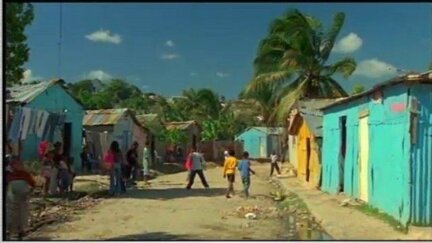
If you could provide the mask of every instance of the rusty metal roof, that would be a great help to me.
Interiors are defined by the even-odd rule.
[[[128,110],[129,109],[123,108],[121,109],[110,109],[94,110],[90,110],[86,111],[86,113],[83,119],[83,125],[86,126],[110,125],[112,125],[116,124],[119,120]]]
[[[165,127],[170,130],[173,129],[185,130],[189,128],[189,127],[194,125],[198,125],[196,121],[192,120],[190,121],[174,122],[170,122],[165,124]]]

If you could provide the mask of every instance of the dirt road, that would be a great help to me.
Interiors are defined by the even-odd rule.
[[[81,213],[72,221],[57,225],[48,226],[27,238],[31,239],[74,240],[94,240],[111,239],[134,240],[154,240],[158,239],[171,240],[181,239],[234,240],[250,239],[255,240],[267,240],[288,239],[295,236],[292,232],[288,235],[289,230],[278,217],[259,218],[255,220],[244,219],[244,215],[235,215],[236,209],[241,206],[256,206],[262,209],[275,208],[275,203],[268,195],[274,188],[268,181],[268,167],[263,165],[254,165],[258,175],[252,177],[251,198],[247,199],[240,197],[242,185],[238,178],[236,182],[236,196],[230,199],[224,197],[226,182],[222,177],[222,168],[216,168],[208,169],[205,173],[211,188],[205,190],[197,177],[192,190],[184,189],[186,182],[186,172],[162,176],[152,181],[151,188],[146,187],[140,182],[137,188],[129,190],[126,195],[120,198],[111,198],[103,200],[100,204]]]

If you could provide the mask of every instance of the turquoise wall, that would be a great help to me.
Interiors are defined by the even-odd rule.
[[[432,225],[432,85],[418,85],[411,88],[411,95],[417,98],[419,102],[419,112],[420,110],[417,133],[418,135],[417,143],[412,145],[411,154],[412,167],[411,174],[412,181],[411,204],[411,221],[416,224],[425,225]]]
[[[67,109],[65,122],[72,123],[72,138],[70,151],[75,160],[75,169],[80,170],[81,168],[80,154],[82,149],[82,124],[84,113],[83,107],[75,100],[58,84],[56,84],[46,90],[29,103],[24,106],[35,109],[45,110],[49,112],[60,113]],[[33,160],[38,159],[38,148],[40,140],[35,134],[27,137],[23,144],[23,158],[26,160]]]
[[[366,97],[330,108],[324,111],[323,129],[323,151],[322,155],[323,167],[323,177],[322,190],[333,194],[338,192],[339,184],[343,180],[345,194],[352,197],[359,198],[359,165],[358,161],[359,151],[359,134],[358,130],[359,112],[367,108],[369,112],[369,204],[391,215],[405,224],[409,221],[410,213],[410,149],[409,118],[407,87],[403,85],[399,85],[387,88],[383,91],[384,95],[383,103],[375,103]],[[341,156],[341,128],[339,124],[339,118],[347,115],[347,140],[346,157],[344,163],[344,172],[342,175],[340,166]],[[397,113],[393,108],[395,104],[406,104],[406,110]]]
[[[266,144],[268,141],[267,134],[263,132],[256,129],[251,128],[240,135],[235,139],[238,140],[243,140],[244,142],[244,151],[248,151],[251,158],[259,158],[263,157],[260,151],[260,145],[262,140],[265,144],[265,151],[267,151],[267,144]]]

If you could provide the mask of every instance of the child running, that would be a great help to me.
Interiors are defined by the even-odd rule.
[[[233,150],[229,150],[229,157],[226,158],[224,164],[224,168],[223,175],[224,179],[226,177],[228,181],[228,189],[226,194],[226,198],[231,198],[231,195],[229,194],[234,194],[234,190],[235,174],[236,168],[238,164],[238,162],[236,158],[233,156],[235,156],[235,152]]]
[[[239,164],[238,169],[240,171],[243,185],[244,189],[245,197],[248,198],[249,196],[249,189],[251,181],[250,180],[250,173],[255,174],[255,170],[254,172],[250,167],[249,153],[246,150],[243,154],[243,157]]]
[[[35,187],[36,183],[32,175],[24,168],[23,164],[19,161],[18,157],[14,157],[11,162],[10,166],[12,171],[7,175],[6,181],[8,182],[7,195],[7,216],[6,221],[7,227],[10,233],[14,233],[18,234],[18,240],[22,240],[28,223],[29,217],[29,198],[31,191],[31,189]]]

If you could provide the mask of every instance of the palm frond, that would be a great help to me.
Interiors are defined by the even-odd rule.
[[[325,34],[324,38],[321,43],[321,57],[324,62],[327,60],[334,46],[337,37],[344,23],[345,19],[345,14],[341,12],[339,12],[334,16],[333,23],[329,31]]]
[[[355,71],[356,67],[356,63],[354,59],[350,58],[346,58],[342,60],[341,60],[330,66],[327,66],[323,68],[322,72],[324,76],[331,76],[336,73],[342,74],[345,78],[347,78]]]
[[[304,78],[299,78],[294,82],[283,90],[281,96],[282,96],[279,103],[271,116],[273,120],[275,117],[277,121],[283,121],[287,117],[292,106],[297,100],[303,96],[305,91],[306,91],[306,87],[308,83],[308,79]]]

